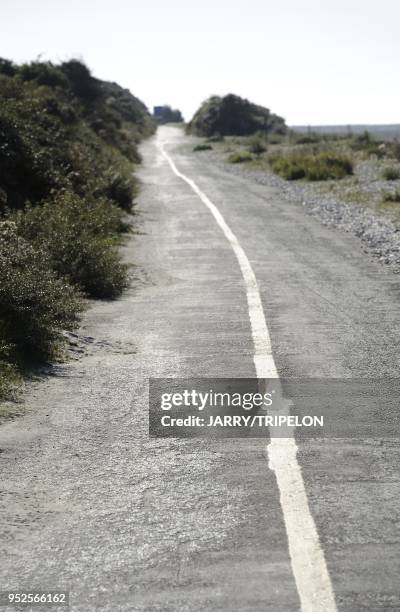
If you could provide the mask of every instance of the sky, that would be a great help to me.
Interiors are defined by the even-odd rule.
[[[151,109],[154,105],[167,104],[180,109],[188,120],[204,99],[214,94],[234,93],[266,107],[285,118],[289,125],[357,124],[400,123],[400,0],[215,0],[1,0],[1,19],[0,56],[19,62],[31,61],[39,57],[56,62],[78,57],[85,61],[96,77],[117,82],[129,89]]]

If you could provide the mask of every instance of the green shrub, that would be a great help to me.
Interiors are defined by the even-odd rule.
[[[311,133],[294,135],[294,141],[295,143],[300,145],[309,144],[317,144],[321,142],[322,138],[319,134],[318,134],[314,132]]]
[[[127,286],[127,269],[121,262],[115,247],[115,235],[124,228],[121,211],[106,200],[83,200],[78,196],[67,192],[59,195],[41,206],[28,208],[22,213],[17,213],[14,217],[20,234],[38,248],[47,253],[52,268],[61,276],[66,278],[91,297],[104,298],[116,297]]]
[[[296,156],[292,155],[287,157],[279,156],[270,156],[269,161],[270,165],[273,171],[287,180],[296,180],[301,179],[305,177],[305,168],[304,159],[301,158],[301,156]]]
[[[23,81],[35,81],[40,85],[46,85],[52,87],[61,87],[67,90],[68,86],[68,80],[59,67],[54,66],[51,62],[31,62],[33,63],[21,65],[18,69],[18,76]]]
[[[52,188],[60,188],[66,184],[65,172],[59,172],[66,161],[61,152],[65,150],[64,139],[68,140],[65,128],[53,114],[48,112],[47,99],[33,97],[32,85],[23,86],[13,79],[3,76],[0,80],[0,185],[6,194],[8,207],[21,208],[27,200],[36,201],[47,196]]]
[[[253,157],[249,151],[238,151],[231,153],[228,157],[228,162],[231,163],[242,163],[249,162],[253,160]]]
[[[101,181],[100,185],[94,193],[99,196],[103,196],[112,201],[123,210],[130,212],[132,208],[134,197],[136,196],[138,189],[137,182],[132,175],[125,175],[120,172],[108,172]]]
[[[226,136],[243,136],[250,135],[260,132],[267,134],[272,133],[284,133],[288,130],[283,119],[272,113],[269,109],[253,103],[248,100],[233,94],[228,94],[222,97],[218,96],[212,96],[205,101],[196,112],[186,128],[188,132],[200,136],[210,137],[216,134]]]
[[[5,337],[4,322],[0,321],[0,399],[9,398],[14,388],[19,381],[18,371],[16,365],[12,363],[12,360],[13,346],[7,343]]]
[[[383,199],[384,202],[392,202],[396,203],[400,202],[400,191],[399,189],[394,192],[388,192],[384,194]]]
[[[203,151],[212,150],[213,147],[209,144],[203,143],[196,145],[193,149],[194,152],[198,152]]]
[[[13,391],[20,379],[17,368],[12,364],[4,360],[0,359],[0,400],[7,399],[10,397]]]
[[[304,178],[310,181],[318,181],[342,178],[353,173],[353,165],[351,160],[346,156],[331,152],[324,152],[317,154],[309,154],[296,152],[286,155],[281,155],[271,156],[269,160],[272,170],[287,180],[298,180]]]
[[[369,145],[374,142],[374,140],[370,133],[366,129],[363,133],[358,135],[353,138],[353,147],[357,147],[362,148]]]
[[[0,331],[1,359],[5,368],[12,372],[12,362],[16,363],[30,358],[48,359],[53,357],[63,338],[63,329],[71,330],[76,326],[79,313],[82,309],[83,303],[77,292],[66,280],[59,278],[51,268],[45,252],[35,248],[17,233],[17,226],[9,221],[2,221],[0,225]],[[11,365],[4,365],[5,357]]]
[[[390,181],[392,181],[400,179],[400,168],[392,167],[388,167],[384,169],[382,174],[384,179]]]
[[[7,76],[12,77],[16,74],[17,70],[17,66],[11,61],[7,59],[4,58],[0,58],[0,74],[6,75]]]
[[[350,147],[354,150],[364,152],[368,156],[375,156],[381,159],[386,155],[386,148],[385,144],[381,141],[376,141],[367,130],[364,133],[353,138],[353,140]]]
[[[63,332],[74,327],[83,304],[83,294],[94,297],[107,298],[117,296],[127,284],[127,271],[117,251],[120,233],[127,230],[129,219],[125,213],[130,211],[138,188],[137,180],[132,176],[133,164],[141,161],[136,144],[155,130],[155,124],[143,103],[117,84],[96,79],[82,62],[73,60],[57,66],[49,62],[35,62],[18,66],[8,60],[0,59],[0,395],[7,394],[17,378],[20,363],[26,359],[47,360],[54,355],[63,338]]]
[[[393,157],[395,159],[398,161],[400,161],[400,142],[396,141],[392,143],[389,149],[390,151],[390,153]]]
[[[84,104],[92,103],[97,99],[101,97],[101,89],[100,82],[92,76],[88,68],[83,63],[75,59],[73,59],[61,64],[60,69],[66,76],[70,84],[73,94],[79,98]]]
[[[3,60],[3,71],[0,75],[0,185],[6,196],[6,205],[11,208],[22,208],[28,202],[35,204],[47,199],[53,190],[70,189],[82,196],[90,196],[94,191],[109,198],[126,210],[130,209],[132,198],[138,189],[132,176],[133,164],[141,161],[137,149],[137,142],[142,136],[150,134],[153,124],[147,111],[142,103],[117,85],[95,80],[84,65],[75,61],[68,62],[60,67],[47,63],[36,62],[16,68],[15,76],[7,76],[14,68]]]
[[[256,156],[260,156],[261,155],[267,151],[267,147],[265,141],[260,137],[256,136],[250,139],[249,140],[248,147],[250,152],[256,155]]]

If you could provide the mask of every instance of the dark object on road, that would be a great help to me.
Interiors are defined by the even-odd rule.
[[[212,96],[203,103],[193,117],[187,128],[188,132],[201,136],[210,136],[217,134],[222,136],[229,135],[249,135],[257,132],[268,133],[285,133],[287,129],[284,119],[272,113],[267,108],[254,104],[247,100],[233,94],[229,94],[223,97]]]
[[[153,112],[153,116],[156,121],[161,124],[172,123],[179,123],[183,122],[183,118],[180,110],[174,109],[167,105],[162,106],[154,106]]]

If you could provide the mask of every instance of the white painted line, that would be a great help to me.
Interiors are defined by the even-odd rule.
[[[302,473],[297,458],[297,445],[293,436],[286,438],[272,438],[268,446],[269,468],[275,472],[287,535],[292,568],[300,600],[302,612],[338,612],[330,579],[315,523],[310,511]],[[238,261],[245,284],[249,315],[255,351],[254,361],[258,379],[279,378],[272,353],[271,342],[256,278],[252,266],[238,240],[225,221],[218,209],[200,189],[193,180],[181,173],[161,143],[159,148],[175,175],[187,183],[211,212],[232,248]]]

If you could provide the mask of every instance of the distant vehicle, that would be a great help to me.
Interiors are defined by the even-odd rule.
[[[173,109],[168,105],[161,106],[153,106],[153,116],[156,121],[161,124],[170,123],[183,122],[183,118],[181,113],[178,109]]]

